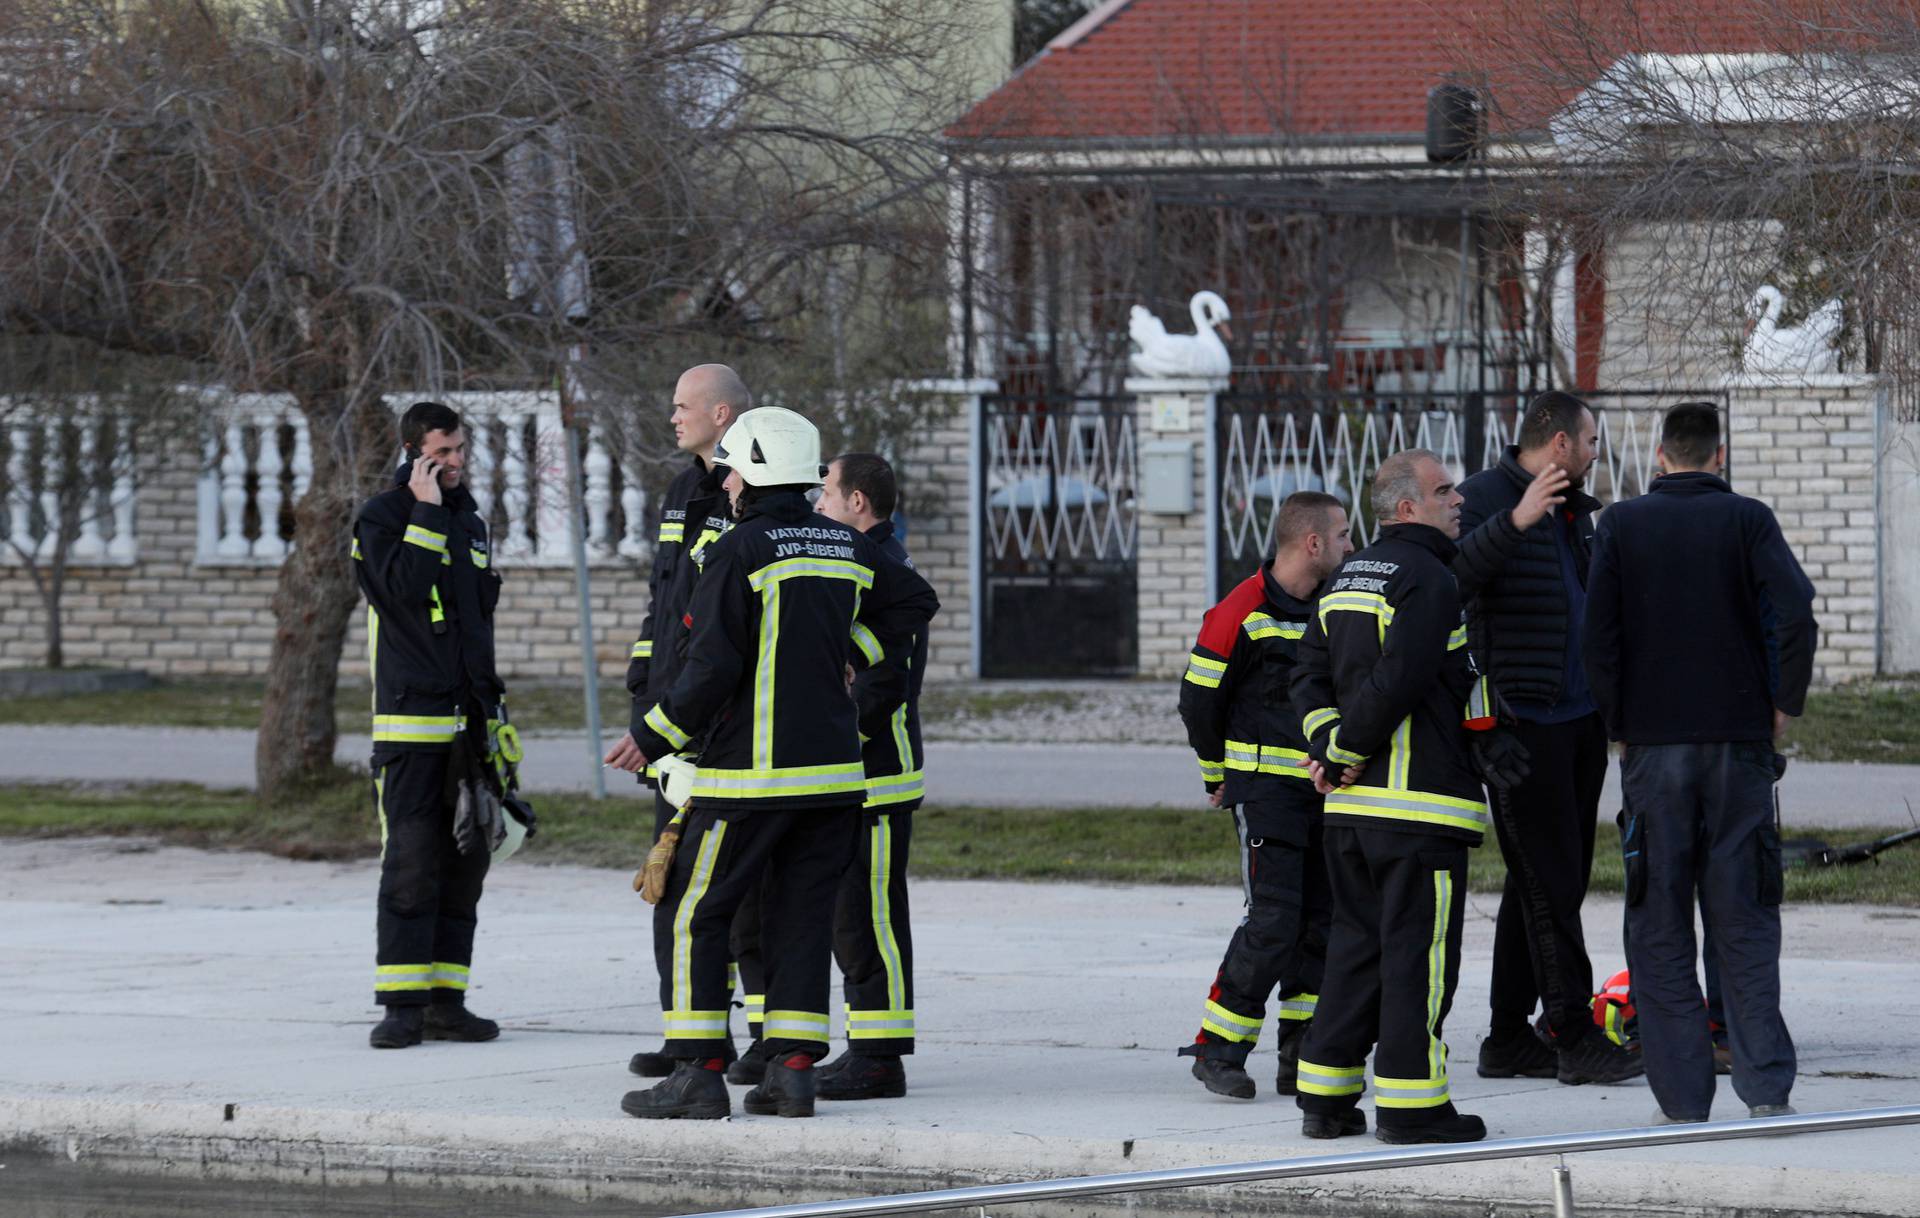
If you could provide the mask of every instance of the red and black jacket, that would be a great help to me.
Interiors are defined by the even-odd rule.
[[[1311,616],[1311,602],[1291,597],[1265,566],[1237,586],[1207,613],[1181,685],[1179,708],[1209,793],[1225,784],[1224,803],[1237,804],[1264,797],[1275,784],[1309,782],[1305,739],[1289,698],[1289,683],[1299,644]]]

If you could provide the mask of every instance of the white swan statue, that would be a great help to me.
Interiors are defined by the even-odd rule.
[[[1139,349],[1131,355],[1131,367],[1138,376],[1162,378],[1225,378],[1231,370],[1231,358],[1219,332],[1232,336],[1225,323],[1231,318],[1224,300],[1218,293],[1203,290],[1192,295],[1189,308],[1195,327],[1194,335],[1169,334],[1161,321],[1145,307],[1137,304],[1130,309],[1129,336]]]
[[[1758,287],[1748,307],[1751,322],[1743,350],[1743,369],[1749,373],[1776,374],[1817,374],[1838,372],[1838,352],[1833,344],[1844,323],[1841,301],[1831,299],[1817,308],[1798,326],[1782,327],[1777,322],[1783,306],[1783,294],[1771,284]]]

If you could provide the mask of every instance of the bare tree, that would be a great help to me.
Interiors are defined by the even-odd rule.
[[[566,350],[597,356],[700,333],[769,342],[817,306],[807,260],[834,251],[902,249],[925,224],[909,219],[938,168],[927,136],[958,101],[949,53],[966,32],[947,7],[889,0],[283,0],[237,5],[186,0],[15,0],[0,12],[0,321],[16,330],[86,337],[109,347],[189,359],[230,388],[291,394],[311,433],[313,471],[274,597],[276,623],[256,759],[261,793],[276,800],[331,767],[336,667],[357,594],[344,538],[356,501],[376,487],[396,453],[387,394],[552,383]]]

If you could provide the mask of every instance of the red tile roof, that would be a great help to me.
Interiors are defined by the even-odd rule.
[[[1465,67],[1519,57],[1530,25],[1539,24],[1541,38],[1568,34],[1557,13],[1608,11],[1591,54],[1598,68],[1629,51],[1733,51],[1762,49],[1777,38],[1778,0],[1653,0],[1602,6],[1567,0],[1107,0],[949,128],[948,135],[964,140],[1104,140],[1288,134],[1313,137],[1413,136],[1424,132],[1427,90]],[[1543,118],[1517,103],[1533,90],[1514,80],[1503,94],[1498,79],[1492,84],[1510,126]]]

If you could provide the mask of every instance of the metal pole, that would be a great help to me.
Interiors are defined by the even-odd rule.
[[[1829,1113],[1532,1137],[1460,1145],[1428,1146],[1177,1169],[980,1186],[877,1197],[703,1213],[689,1218],[860,1218],[1180,1188],[1520,1158],[1585,1151],[1607,1150],[1920,1124],[1920,1105]]]
[[[1554,1206],[1555,1218],[1576,1218],[1576,1212],[1574,1208],[1570,1170],[1566,1166],[1563,1158],[1552,1170],[1554,1193]]]
[[[569,348],[560,383],[564,443],[567,465],[570,534],[579,616],[587,729],[588,766],[595,800],[607,797],[604,769],[602,765],[597,663],[590,597],[590,579],[586,546],[583,471],[578,442],[586,430],[576,425],[572,387],[572,368],[582,353],[579,346]]]

